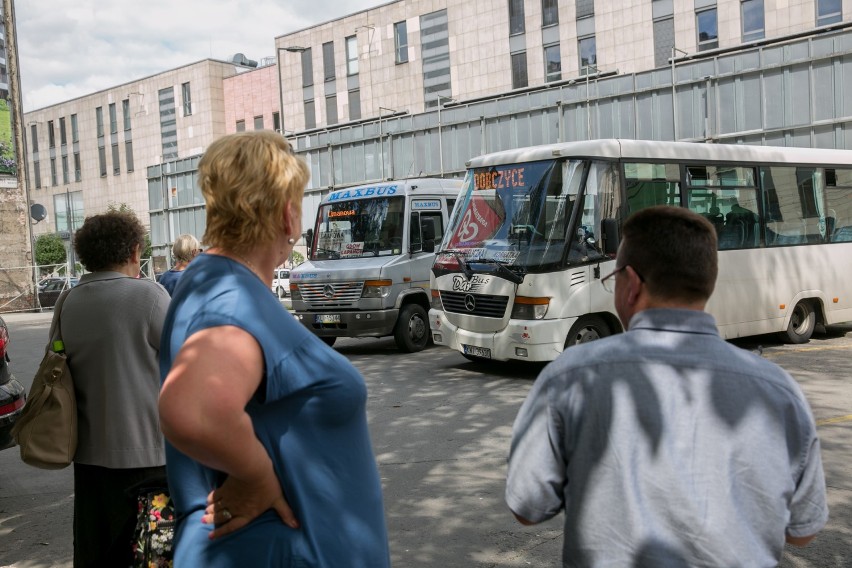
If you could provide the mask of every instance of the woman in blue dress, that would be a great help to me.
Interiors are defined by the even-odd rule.
[[[207,228],[203,239],[210,247],[188,266],[172,299],[164,327],[161,354],[160,422],[165,435],[169,485],[178,516],[175,544],[175,567],[386,567],[390,564],[380,482],[366,422],[366,388],[362,377],[350,363],[295,320],[270,291],[274,270],[287,259],[301,233],[301,202],[309,171],[282,136],[266,130],[228,135],[211,144],[199,164],[200,184],[206,202]]]

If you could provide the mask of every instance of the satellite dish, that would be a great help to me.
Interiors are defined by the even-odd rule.
[[[47,215],[47,210],[45,206],[37,203],[31,205],[31,216],[37,223],[45,219]]]

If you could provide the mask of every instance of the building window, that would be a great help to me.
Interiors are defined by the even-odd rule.
[[[183,115],[188,116],[192,115],[192,108],[191,95],[190,82],[182,83],[182,95]]]
[[[102,107],[96,107],[96,132],[98,137],[104,137],[104,127],[103,114]]]
[[[78,129],[77,116],[76,114],[72,114],[70,118],[71,120],[72,142],[73,143],[79,142],[79,133]]]
[[[38,161],[34,161],[34,181],[36,189],[40,189],[42,187],[41,183],[40,170],[40,165]]]
[[[254,130],[263,130],[264,128],[264,120],[262,115],[260,116],[255,116],[253,120],[254,126]]]
[[[118,128],[117,127],[117,112],[115,103],[110,103],[108,108],[109,112],[110,128],[110,133],[113,134],[117,133]]]
[[[64,117],[59,118],[60,134],[60,142],[61,146],[67,146],[67,141],[66,122]]]
[[[348,76],[359,74],[358,61],[358,51],[357,36],[351,36],[346,39],[347,72]]]
[[[524,6],[524,0],[509,0],[508,10],[509,10],[510,35],[522,34],[525,33]]]
[[[328,42],[323,44],[323,60],[324,78],[326,81],[333,80],[335,76],[334,49],[334,42]]]
[[[120,175],[120,169],[119,148],[117,143],[113,143],[111,147],[112,158],[113,164],[113,175]]]
[[[546,82],[558,81],[562,79],[561,66],[561,56],[559,43],[554,45],[546,46],[544,50],[545,70]]]
[[[129,99],[125,99],[122,101],[123,123],[123,127],[125,131],[131,130],[131,125],[130,106]]]
[[[69,183],[69,177],[68,160],[67,155],[63,155],[61,158],[63,181],[64,185]]]
[[[542,0],[541,4],[542,6],[542,27],[545,27],[557,24],[559,23],[558,14],[558,4],[557,0]]]
[[[158,90],[158,100],[160,120],[162,155],[162,160],[165,161],[178,158],[179,153],[178,148],[177,123],[176,117],[177,113],[175,97],[175,90],[174,85]]]
[[[280,133],[282,132],[280,118],[280,113],[278,112],[273,112],[272,116],[273,118],[273,127],[275,132],[279,132]]]
[[[701,51],[718,48],[718,38],[717,11],[715,7],[710,9],[704,10],[696,13],[696,18],[698,38],[698,50]]]
[[[47,124],[48,128],[49,148],[55,148],[55,136],[54,125],[53,121],[48,121]]]
[[[79,153],[75,153],[74,156],[75,179],[76,183],[77,182],[81,181],[81,168],[80,157]]]
[[[56,232],[69,232],[78,229],[83,223],[84,217],[83,200],[82,191],[75,191],[77,192],[63,193],[54,195],[54,215]]]
[[[842,0],[817,0],[817,26],[822,26],[840,22],[842,21]]]
[[[33,153],[37,153],[39,149],[38,146],[38,133],[36,124],[31,124],[31,148]],[[72,115],[73,118],[76,115]]]
[[[402,21],[394,24],[395,54],[395,62],[398,64],[408,62],[409,59],[408,54],[407,21]]]
[[[349,112],[349,120],[359,120],[361,117],[360,90],[356,89],[348,92]]]
[[[313,85],[313,76],[312,61],[311,48],[308,48],[302,52],[301,62],[302,66],[302,76],[303,80],[302,83],[303,87],[307,87]]]
[[[763,0],[741,0],[741,6],[743,37],[743,42],[758,40],[765,38],[764,11],[764,4]]]
[[[237,120],[236,123],[236,132],[244,132],[245,130],[245,120]]]
[[[335,125],[338,121],[337,100],[336,93],[335,95],[326,96],[327,125]]]
[[[597,72],[596,70],[588,69],[596,66],[596,40],[594,36],[579,39],[578,43],[580,74],[583,75]]]
[[[316,121],[315,104],[314,100],[304,100],[305,124],[305,129],[311,129],[316,127]]]
[[[106,159],[105,148],[104,146],[100,146],[98,150],[99,160],[99,172],[101,177],[106,177],[107,173]]]
[[[58,186],[57,175],[56,162],[55,158],[50,158],[50,164],[51,186]]]
[[[520,52],[511,55],[512,83],[512,89],[522,88],[528,86],[527,61],[526,52]]]
[[[594,15],[594,0],[577,0],[576,9],[576,18],[578,19]]]
[[[125,142],[125,149],[126,167],[128,173],[134,171],[133,151],[132,146],[132,141],[129,140]]]

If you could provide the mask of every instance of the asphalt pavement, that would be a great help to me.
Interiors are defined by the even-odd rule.
[[[392,339],[339,340],[335,348],[350,359],[364,376],[368,387],[368,418],[383,485],[393,564],[399,567],[542,567],[559,565],[562,515],[542,525],[521,528],[511,517],[502,500],[506,455],[513,417],[541,367],[509,364],[479,366],[444,348],[432,348],[417,354],[399,354]],[[830,522],[811,545],[802,549],[787,546],[781,568],[852,568],[852,378],[852,325],[835,326],[806,345],[785,345],[768,336],[733,342],[744,349],[757,352],[787,369],[801,385],[813,409],[821,439],[830,510]],[[72,548],[71,534],[73,497],[72,470],[42,471],[20,463],[16,448],[0,452],[0,568],[71,568]],[[3,314],[11,333],[10,351],[13,371],[27,388],[42,356],[52,312],[36,314]]]

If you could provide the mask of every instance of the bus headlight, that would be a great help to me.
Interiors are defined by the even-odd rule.
[[[443,311],[443,308],[439,290],[431,289],[431,308],[438,310]]]
[[[291,301],[301,301],[302,299],[301,294],[299,290],[298,285],[294,283],[290,283],[290,293]]]
[[[383,298],[389,295],[392,284],[392,280],[368,280],[365,281],[362,293],[362,298]]]
[[[519,296],[515,298],[511,316],[512,319],[519,319],[538,320],[543,318],[547,312],[549,305],[550,298],[531,297]]]

